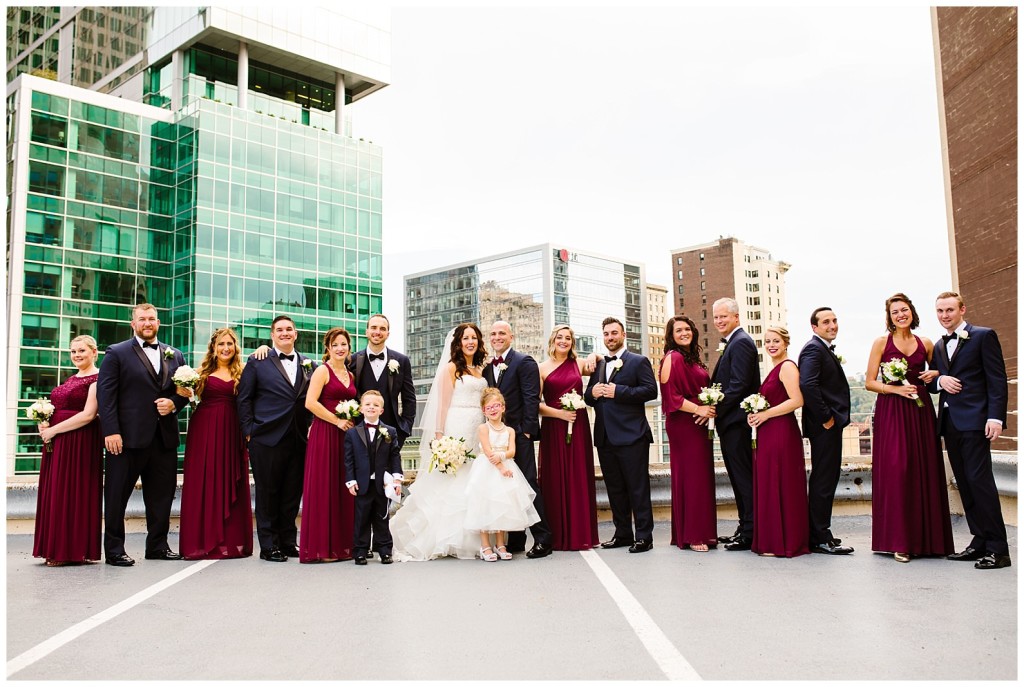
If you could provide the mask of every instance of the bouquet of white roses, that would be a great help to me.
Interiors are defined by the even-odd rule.
[[[584,399],[574,390],[573,390],[562,395],[559,400],[562,410],[577,411],[584,408]],[[568,425],[568,429],[566,437],[566,442],[568,445],[571,441],[574,423],[570,422]]]
[[[769,408],[770,404],[765,397],[760,394],[752,394],[743,399],[740,405],[743,410],[749,414],[760,412]],[[757,428],[752,426],[752,444],[753,449],[757,447]]]
[[[350,399],[348,400],[344,400],[338,403],[334,410],[335,415],[342,419],[353,421],[361,415],[359,408],[359,403],[354,399]]]
[[[474,457],[468,446],[467,442],[461,437],[444,436],[430,441],[431,461],[429,471],[437,470],[445,474],[452,475],[464,464],[466,460]]]
[[[698,399],[704,405],[715,406],[724,399],[724,393],[722,392],[720,383],[716,383],[708,387],[702,387],[698,395]],[[709,439],[714,439],[714,417],[708,418],[708,435]]]
[[[895,383],[899,383],[905,386],[912,386],[906,377],[908,370],[908,364],[906,358],[892,358],[890,361],[882,363],[880,367],[882,375],[883,381]],[[918,407],[923,407],[923,402],[916,393],[910,396],[916,403]]]
[[[45,399],[41,399],[33,403],[26,409],[26,415],[29,419],[38,424],[48,423],[55,411],[55,408],[49,400]],[[44,446],[49,446],[49,442],[44,441]]]
[[[200,380],[200,374],[188,365],[182,365],[177,368],[172,378],[172,380],[176,386],[189,389],[195,389]]]

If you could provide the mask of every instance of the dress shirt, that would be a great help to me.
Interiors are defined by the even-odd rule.
[[[280,356],[283,352],[275,347],[274,350],[275,354],[279,357],[280,362],[293,385],[295,384],[298,365],[298,356],[293,349],[292,353],[296,356],[291,360],[281,359]]]
[[[625,345],[613,353],[609,350],[609,355],[615,358],[621,362],[622,358],[622,355],[625,351]],[[605,371],[605,383],[609,383],[610,378],[612,370],[609,370],[611,363],[606,360]],[[605,356],[606,358],[609,356]]]
[[[143,351],[153,367],[155,373],[159,376],[161,371],[160,351],[158,346],[156,349],[144,346],[146,342],[138,336],[135,337]],[[158,345],[158,341],[153,343]]]
[[[367,358],[376,380],[379,380],[381,375],[388,363],[387,350],[385,346],[380,353],[384,355],[384,359],[379,359],[369,360],[369,356],[375,353],[370,349],[366,348]]]

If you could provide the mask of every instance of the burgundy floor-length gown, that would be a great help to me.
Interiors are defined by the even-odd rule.
[[[943,459],[936,430],[936,418],[931,399],[918,377],[925,368],[926,358],[925,347],[916,335],[917,348],[912,355],[906,357],[895,345],[891,334],[882,355],[882,363],[897,358],[906,358],[908,365],[907,380],[917,386],[918,394],[924,405],[920,407],[911,399],[892,394],[879,394],[875,404],[872,455],[872,550],[920,555],[945,555],[953,552],[953,542]]]
[[[545,514],[552,533],[552,549],[566,551],[591,549],[599,544],[593,445],[588,415],[585,410],[577,413],[570,442],[566,442],[569,424],[560,418],[542,417],[539,457],[539,483],[543,495]],[[553,408],[561,408],[561,395],[574,390],[582,397],[584,389],[577,362],[567,359],[550,373],[544,382],[543,393],[544,403]]]
[[[307,563],[323,559],[351,560],[354,534],[354,499],[345,487],[346,477],[344,461],[344,432],[335,425],[314,417],[307,444],[299,542],[300,562]],[[332,413],[339,402],[355,398],[357,393],[351,374],[348,386],[344,385],[328,365],[328,380],[321,392],[319,402]]]
[[[709,371],[699,365],[686,363],[679,351],[671,351],[665,357],[671,357],[671,368],[668,382],[661,384],[662,406],[666,416],[666,430],[669,442],[671,474],[671,543],[681,548],[702,543],[712,547],[717,546],[717,520],[713,450],[713,441],[709,438],[707,426],[695,424],[693,414],[679,410],[684,399],[700,405],[697,397],[701,388],[710,385]]]
[[[180,525],[179,546],[181,554],[188,560],[238,558],[251,556],[253,551],[253,519],[247,454],[240,428],[236,402],[235,382],[208,376],[200,402],[189,423],[185,450]]]
[[[49,448],[44,447],[40,469],[33,550],[33,556],[60,562],[81,562],[101,559],[102,461],[103,439],[98,419],[82,427],[55,435]],[[90,386],[97,381],[98,374],[83,376],[73,376],[52,391],[50,399],[55,411],[49,422],[52,427],[84,410]]]
[[[802,435],[794,413],[771,418],[758,427],[756,437],[757,445],[753,452],[754,510],[754,532],[751,551],[785,557],[793,557],[809,553],[808,497]],[[776,407],[790,399],[780,377],[781,367],[794,362],[786,360],[773,368],[762,384],[760,391],[772,407]]]

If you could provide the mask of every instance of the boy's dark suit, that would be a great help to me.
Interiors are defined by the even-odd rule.
[[[296,548],[297,538],[296,518],[298,514],[302,491],[306,447],[311,415],[305,407],[305,398],[309,379],[317,364],[295,351],[297,369],[295,382],[291,383],[276,350],[271,350],[263,361],[250,357],[245,365],[238,387],[238,411],[243,435],[249,437],[248,448],[256,490],[255,514],[259,544],[263,554],[278,548],[286,552]]]
[[[135,336],[128,340],[111,346],[106,351],[99,373],[97,384],[98,412],[104,436],[120,434],[123,440],[123,452],[117,455],[107,453],[105,471],[105,513],[104,553],[108,560],[124,555],[124,518],[126,505],[141,475],[147,523],[146,554],[158,554],[169,550],[167,537],[176,482],[179,435],[177,412],[161,416],[154,402],[161,398],[171,399],[179,412],[189,400],[177,394],[172,378],[178,367],[186,364],[181,353],[161,343],[157,343],[161,370],[158,375]]]
[[[344,443],[345,470],[350,481],[355,480],[358,490],[355,498],[353,558],[366,557],[370,547],[370,536],[372,527],[374,545],[382,556],[391,556],[393,543],[387,517],[389,500],[384,491],[384,472],[401,477],[402,473],[400,450],[396,428],[379,422],[373,441],[369,436],[369,431],[365,423],[360,423],[346,432]],[[385,431],[390,438],[384,437]]]

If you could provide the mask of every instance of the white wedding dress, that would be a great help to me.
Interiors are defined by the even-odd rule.
[[[428,472],[430,462],[421,458],[420,465],[415,482],[411,486],[403,505],[392,518],[390,524],[396,556],[400,560],[427,560],[447,556],[462,558],[474,558],[479,548],[479,535],[465,528],[467,484],[477,461],[468,459],[453,476],[437,471]],[[444,426],[444,435],[464,438],[474,455],[478,450],[478,428],[484,421],[480,404],[482,391],[488,386],[486,380],[466,374],[456,380]],[[421,441],[428,445],[433,436],[430,430],[434,423],[425,421],[423,425],[425,434]]]

